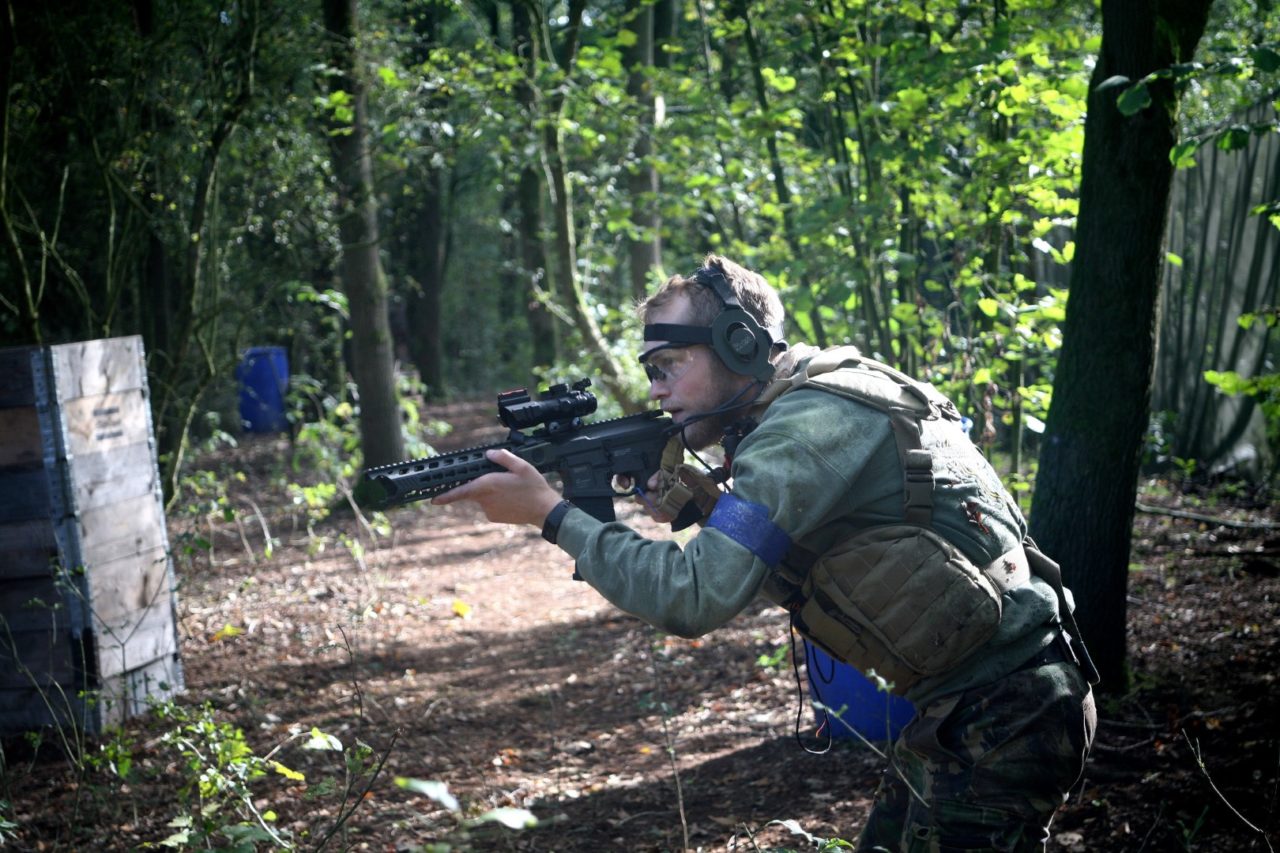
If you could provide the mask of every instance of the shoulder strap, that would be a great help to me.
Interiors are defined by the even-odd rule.
[[[760,403],[766,406],[784,394],[802,387],[815,388],[839,395],[884,412],[888,415],[904,474],[905,504],[905,520],[910,524],[927,527],[931,524],[933,484],[932,454],[923,449],[921,441],[921,421],[939,418],[959,421],[959,414],[953,403],[928,384],[919,382],[886,364],[863,357],[855,347],[836,347],[822,351],[789,376],[775,380],[762,393]]]

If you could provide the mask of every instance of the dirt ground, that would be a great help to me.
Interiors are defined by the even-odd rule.
[[[247,783],[255,808],[303,849],[629,851],[814,849],[815,839],[854,838],[865,817],[882,761],[868,744],[841,738],[826,755],[811,754],[797,744],[822,745],[789,661],[787,620],[776,609],[756,608],[701,641],[668,638],[608,605],[586,585],[572,581],[570,560],[531,531],[489,525],[471,509],[415,507],[393,513],[394,533],[374,541],[351,512],[308,526],[299,510],[261,484],[289,447],[283,440],[258,440],[207,462],[250,475],[228,495],[239,521],[212,514],[173,520],[186,709],[209,703],[211,718],[240,728],[250,749],[288,767]],[[1156,491],[1143,499],[1170,508],[1274,527],[1231,527],[1151,512],[1139,513],[1129,601],[1133,693],[1103,698],[1098,741],[1083,790],[1055,820],[1051,849],[1065,851],[1267,850],[1277,834],[1280,756],[1275,675],[1280,653],[1280,534],[1275,507],[1196,506],[1194,496]],[[164,740],[173,723],[150,716],[132,720],[112,742],[129,744],[133,766],[123,780],[111,772],[109,741],[88,743],[80,768],[48,738],[36,749],[28,739],[6,742],[3,789],[13,827],[0,832],[14,850],[132,850],[159,843],[176,831],[169,823],[196,795],[187,788],[200,771]],[[341,740],[351,758],[352,783],[338,753],[304,749],[289,733],[314,728]],[[502,808],[527,809],[539,825],[518,831],[466,820]],[[445,782],[458,810],[395,784],[397,778]],[[658,536],[661,531],[627,511],[627,519]],[[232,805],[212,816],[234,822]],[[279,542],[265,558],[265,533]]]

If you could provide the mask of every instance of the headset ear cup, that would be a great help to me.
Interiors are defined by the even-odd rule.
[[[728,341],[730,350],[742,361],[747,362],[754,360],[755,355],[758,350],[759,346],[755,336],[749,329],[742,325],[734,323],[728,331]]]
[[[773,371],[769,358],[772,341],[768,332],[761,328],[752,316],[741,307],[726,307],[716,318],[712,326],[712,347],[722,362],[733,372],[754,377],[761,381],[768,381]]]

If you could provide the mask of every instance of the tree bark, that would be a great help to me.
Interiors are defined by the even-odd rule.
[[[543,151],[548,167],[548,189],[551,195],[554,237],[553,250],[556,260],[554,275],[554,293],[570,318],[599,374],[600,384],[629,412],[637,411],[640,405],[629,397],[620,364],[610,351],[598,325],[591,313],[578,277],[572,193],[563,147],[562,117],[565,104],[565,86],[559,86],[547,99],[543,128]],[[576,62],[579,32],[586,4],[584,0],[570,0],[565,38],[557,60],[563,73],[570,76]]]
[[[407,348],[423,382],[427,399],[437,401],[445,397],[444,342],[442,317],[447,268],[452,235],[448,207],[453,194],[448,191],[449,171],[443,166],[424,164],[417,171],[421,176],[410,216],[414,226],[401,247],[415,283],[407,298]],[[415,65],[427,62],[433,49],[437,47],[447,11],[445,5],[427,4],[412,16],[415,38],[411,51],[411,60]],[[435,94],[428,97],[425,107],[431,110],[443,110],[447,105],[447,96]]]
[[[517,186],[519,263],[526,286],[523,291],[534,365],[544,367],[552,365],[559,355],[559,334],[551,312],[540,294],[546,292],[547,262],[542,241],[542,187],[538,171],[532,163],[527,162],[520,170]],[[526,74],[516,89],[517,98],[527,122],[528,132],[532,138],[536,133],[538,105],[538,95],[532,81],[536,79],[541,53],[535,30],[538,24],[529,5],[521,0],[513,2],[513,48]]]
[[[1032,532],[1042,548],[1059,562],[1078,605],[1077,619],[1108,691],[1123,691],[1127,684],[1125,661],[1127,580],[1141,443],[1146,430],[1155,346],[1156,310],[1164,256],[1164,235],[1172,172],[1168,154],[1176,139],[1177,95],[1171,86],[1151,86],[1152,105],[1132,116],[1123,116],[1115,104],[1122,88],[1098,89],[1099,84],[1118,74],[1135,81],[1156,70],[1191,59],[1202,34],[1212,0],[1102,0],[1103,38],[1088,101],[1075,255],[1064,334],[1032,510]]]
[[[360,397],[360,436],[366,466],[395,463],[405,457],[394,371],[394,353],[388,313],[387,285],[379,259],[379,233],[373,189],[372,160],[368,145],[366,88],[360,74],[356,37],[357,0],[323,0],[324,25],[331,43],[333,65],[336,71],[331,90],[348,93],[353,116],[349,123],[336,122],[330,137],[339,197],[339,232],[342,243],[341,279],[349,301],[352,336],[352,371]]]
[[[627,28],[636,34],[636,42],[627,52],[627,92],[638,107],[637,129],[628,178],[628,190],[631,198],[632,222],[635,233],[627,239],[631,291],[635,300],[643,299],[649,290],[649,273],[661,266],[660,216],[658,211],[659,175],[652,160],[653,140],[656,129],[656,103],[651,78],[655,63],[655,6],[648,0],[627,0]]]

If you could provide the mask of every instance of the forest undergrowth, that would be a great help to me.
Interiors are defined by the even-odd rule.
[[[258,849],[415,851],[472,850],[799,850],[843,848],[864,820],[882,761],[872,745],[841,737],[827,755],[809,754],[796,739],[816,747],[815,718],[792,669],[787,621],[771,608],[755,607],[716,633],[693,642],[665,636],[609,606],[571,575],[566,557],[530,532],[493,526],[468,508],[398,510],[386,526],[348,511],[327,512],[334,495],[281,487],[286,441],[261,438],[202,459],[206,492],[196,510],[171,517],[186,690],[180,697],[96,739],[48,731],[5,740],[0,788],[0,843],[14,850]],[[1081,790],[1055,821],[1050,850],[1270,850],[1277,829],[1280,753],[1275,675],[1280,658],[1280,518],[1272,504],[1236,489],[1183,489],[1155,479],[1145,484],[1137,517],[1128,606],[1131,690],[1101,696],[1099,738]],[[662,532],[628,510],[626,519],[655,536]]]

